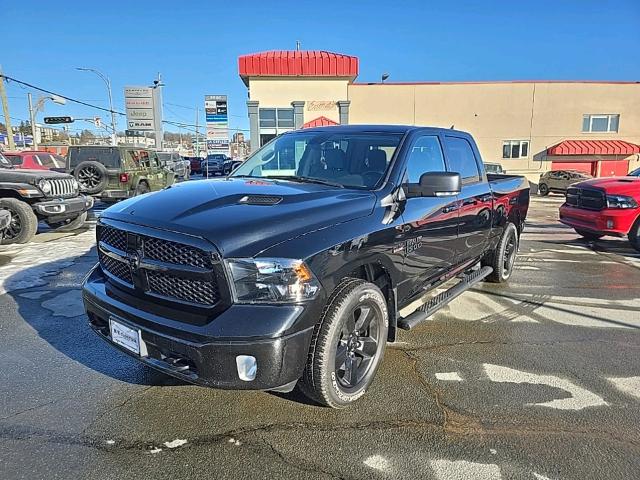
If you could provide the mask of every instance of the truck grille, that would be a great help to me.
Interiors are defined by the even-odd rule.
[[[74,180],[70,178],[68,179],[64,178],[62,179],[48,179],[52,187],[51,193],[48,195],[51,197],[65,197],[74,196],[78,193],[74,185]]]
[[[175,300],[203,306],[214,306],[220,300],[220,296],[213,258],[213,253],[191,245],[124,230],[101,224],[97,230],[99,259],[102,269],[111,277],[125,283],[128,287],[141,290],[145,293],[171,300]]]
[[[601,210],[606,207],[606,200],[604,192],[599,190],[575,187],[569,187],[567,190],[566,203],[577,208],[589,210]]]

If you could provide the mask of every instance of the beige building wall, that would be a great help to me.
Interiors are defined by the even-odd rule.
[[[337,101],[348,99],[348,79],[295,77],[287,78],[252,77],[249,82],[250,87],[249,94],[251,100],[259,101],[259,108],[291,108],[291,101],[305,101],[304,112],[304,123],[319,117],[324,116],[339,123],[339,115]]]
[[[500,162],[509,172],[527,174],[534,181],[541,171],[549,170],[552,162],[546,156],[546,148],[568,139],[618,139],[640,144],[640,84],[552,82],[496,82],[484,83],[349,85],[350,123],[397,124],[421,125],[460,129],[470,132],[476,140],[485,162]],[[584,114],[620,114],[619,133],[582,133],[582,119]],[[504,140],[530,140],[530,151],[527,159],[502,159],[502,144]],[[636,155],[631,158],[631,168],[640,165],[640,158]]]

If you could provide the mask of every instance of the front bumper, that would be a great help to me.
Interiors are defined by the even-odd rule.
[[[638,215],[638,209],[605,209],[597,211],[577,208],[567,204],[563,204],[560,208],[559,213],[559,221],[562,223],[575,229],[583,230],[595,233],[621,237],[627,235]]]
[[[134,192],[130,190],[122,190],[116,189],[114,190],[105,190],[100,193],[95,195],[95,196],[99,198],[110,199],[124,199],[128,198],[132,196]]]
[[[301,306],[268,307],[233,305],[208,324],[200,326],[178,322],[140,309],[128,303],[122,302],[112,293],[108,282],[98,266],[88,277],[83,288],[83,300],[91,328],[102,338],[117,348],[153,368],[186,381],[205,386],[227,389],[270,390],[277,389],[290,385],[301,377],[306,363],[313,327],[308,327],[291,334],[268,338],[251,336],[242,337],[225,326],[251,322],[263,325],[282,325],[282,330],[294,323],[305,313]],[[137,355],[113,343],[110,335],[109,322],[110,318],[140,331],[142,340],[146,347],[146,354]],[[251,356],[256,359],[257,369],[255,378],[250,381],[241,380],[237,360],[237,356]],[[210,333],[215,330],[232,333],[234,337],[214,336]],[[253,309],[249,314],[247,308]]]
[[[54,222],[62,221],[70,218],[74,218],[93,207],[94,201],[92,197],[83,195],[78,195],[77,197],[66,199],[47,200],[35,203],[32,206],[36,214],[42,217],[46,217],[47,221]]]

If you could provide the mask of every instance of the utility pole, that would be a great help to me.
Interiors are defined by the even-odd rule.
[[[10,118],[9,110],[8,101],[4,84],[4,76],[2,76],[2,70],[0,66],[0,95],[2,103],[5,120],[5,124],[7,131],[8,142],[9,144],[9,148],[11,151],[15,150],[15,146]]]
[[[196,108],[195,131],[196,129],[196,147],[195,156],[198,157],[200,156],[199,139],[199,108]]]
[[[38,150],[37,136],[36,138],[37,133],[36,129],[37,129],[35,121],[35,116],[32,101],[32,97],[31,93],[27,93],[28,101],[29,113],[32,135],[33,140],[32,143],[32,150]]]

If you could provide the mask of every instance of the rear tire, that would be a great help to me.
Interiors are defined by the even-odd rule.
[[[494,252],[490,256],[490,260],[485,263],[493,268],[493,272],[485,278],[487,281],[493,283],[504,283],[508,281],[512,273],[519,245],[519,240],[517,228],[513,223],[507,223]]]
[[[636,251],[640,252],[640,217],[638,217],[629,232],[628,237],[629,241],[631,245]]]
[[[136,188],[135,192],[135,196],[142,195],[150,192],[149,186],[146,182],[142,181],[143,182],[140,182]]]
[[[36,234],[38,226],[38,219],[30,205],[20,200],[12,198],[4,198],[0,200],[0,208],[3,208],[11,213],[11,221],[8,227],[5,229],[3,237],[0,241],[3,245],[14,244],[24,244],[30,242]]]
[[[546,184],[542,183],[538,186],[538,192],[540,196],[547,196],[549,193],[549,188]]]
[[[334,408],[343,408],[363,396],[373,380],[378,367],[383,357],[388,331],[388,314],[386,300],[377,286],[359,279],[347,278],[336,287],[327,304],[320,320],[315,327],[305,370],[300,386],[301,391],[307,396],[320,404]]]
[[[603,237],[604,236],[603,234],[599,234],[583,230],[575,229],[574,229],[578,235],[579,235],[588,240],[594,241],[599,239]]]

